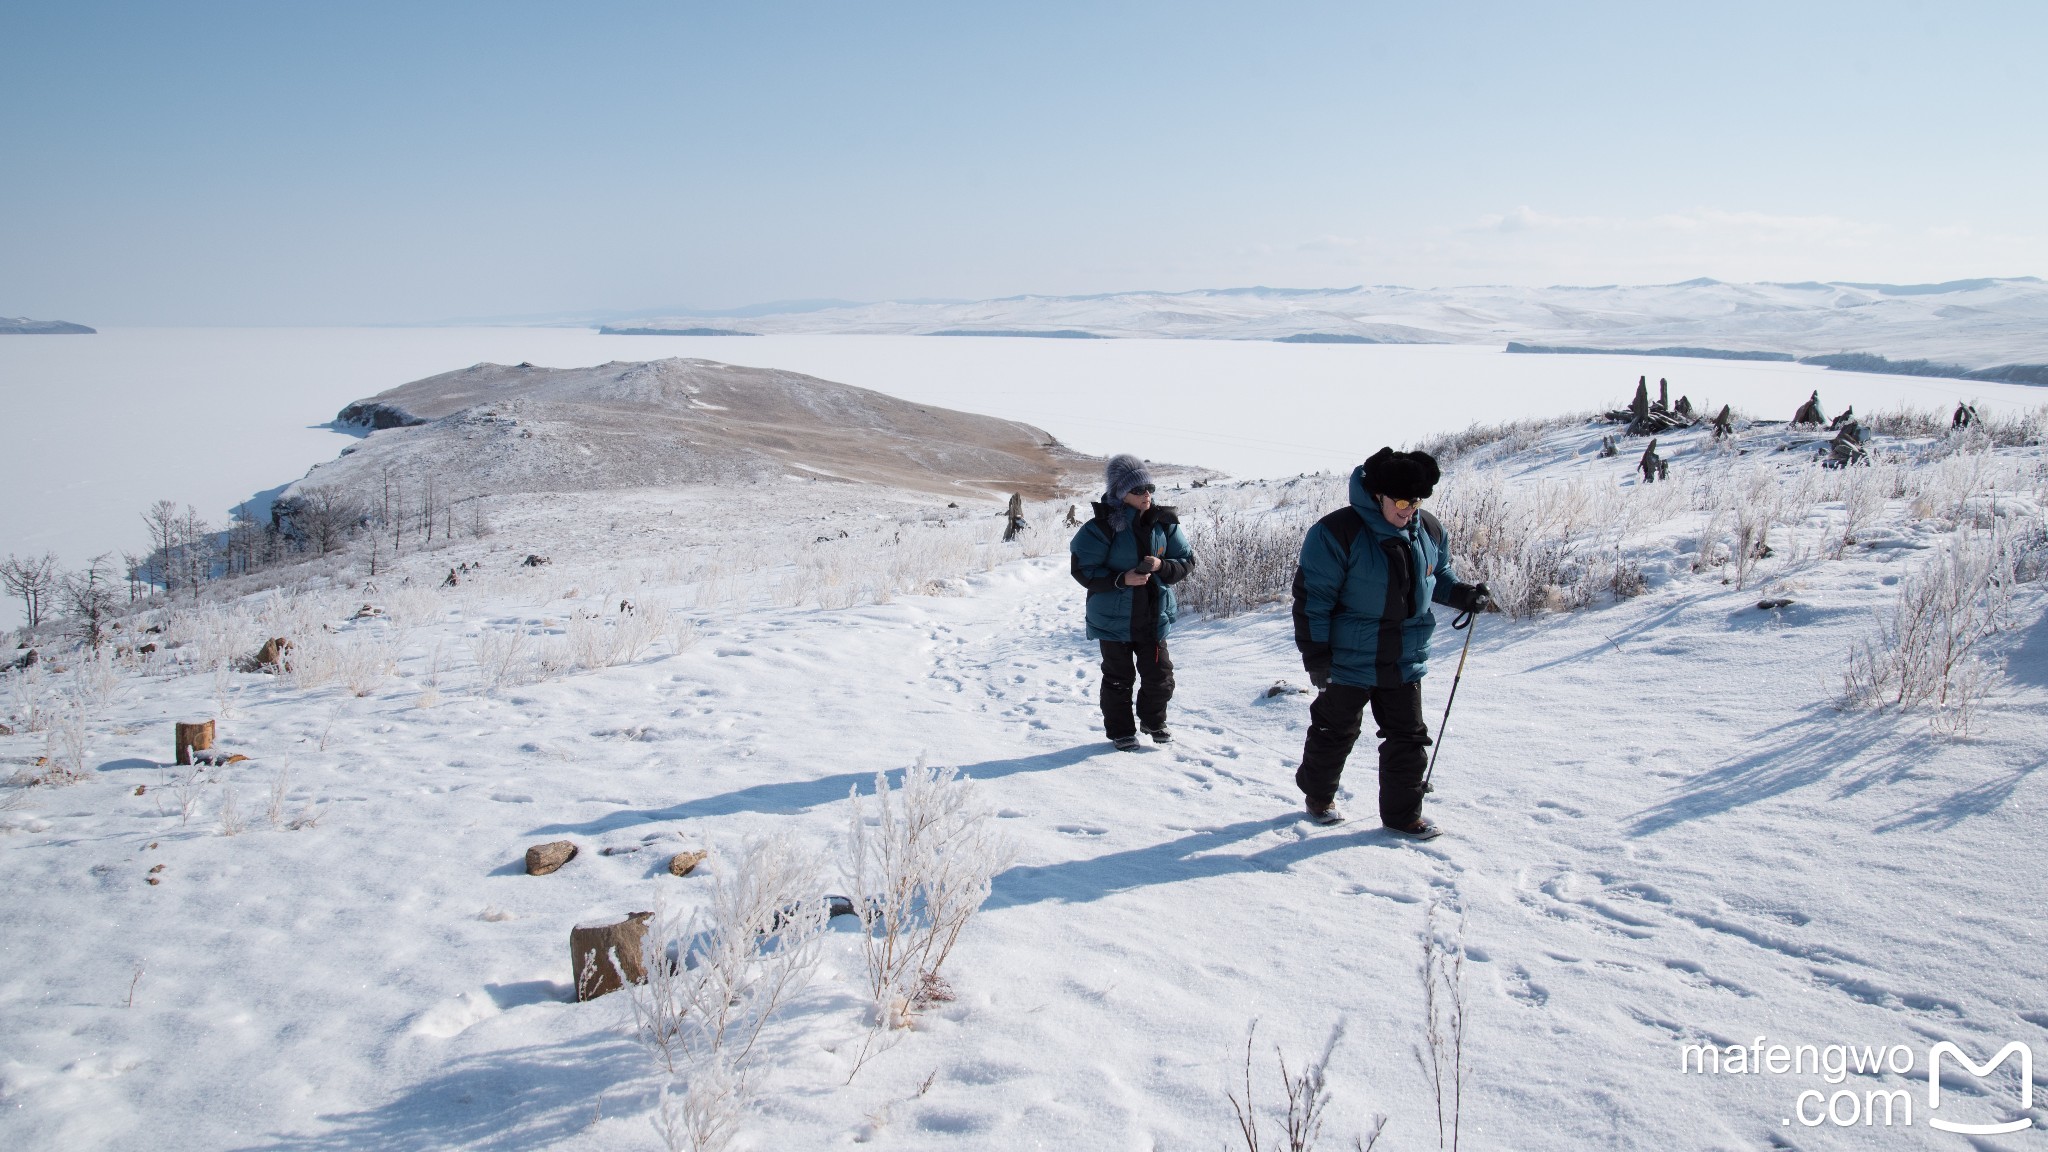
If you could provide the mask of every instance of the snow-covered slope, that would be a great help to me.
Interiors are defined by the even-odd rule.
[[[2017,363],[2048,363],[2048,282],[2024,277],[1903,286],[1853,283],[1726,283],[1704,279],[1669,285],[1537,288],[1484,286],[1420,289],[1387,286],[1299,290],[1256,288],[1169,293],[1133,292],[1074,297],[1023,296],[959,304],[882,303],[753,316],[735,326],[754,333],[1053,334],[1134,337],[1265,339],[1311,336],[1363,342],[1503,344],[1508,341],[1637,349],[1671,346],[1813,355],[1852,351],[1904,359],[1923,358],[1975,368]],[[649,316],[633,320],[635,327],[692,327],[690,319]]]
[[[1299,822],[1293,780],[1307,698],[1264,691],[1300,676],[1284,608],[1180,628],[1174,744],[1118,755],[1096,729],[1096,665],[1052,506],[1023,546],[994,543],[991,511],[854,486],[557,495],[377,580],[170,622],[184,643],[104,695],[83,784],[18,791],[0,845],[0,1146],[25,1149],[651,1148],[656,1068],[632,1043],[621,998],[571,1003],[567,929],[666,900],[699,908],[709,881],[664,874],[669,852],[702,845],[728,870],[744,837],[783,832],[829,853],[844,843],[849,791],[924,754],[972,775],[1019,854],[948,965],[958,995],[861,1067],[858,956],[842,919],[819,982],[767,1036],[766,1076],[742,1137],[749,1148],[1213,1148],[1237,1143],[1230,1105],[1253,1019],[1260,1108],[1278,1099],[1270,1042],[1299,1066],[1339,1020],[1326,1146],[1346,1146],[1374,1110],[1391,1114],[1383,1150],[1435,1147],[1437,1105],[1420,1067],[1422,922],[1431,901],[1466,917],[1464,1145],[1515,1150],[1962,1147],[1927,1124],[1927,1048],[1949,1038],[1980,1060],[2009,1040],[2048,1045],[2048,981],[2039,962],[2048,651],[2039,584],[2028,584],[1995,653],[2004,669],[1964,741],[1932,735],[1923,714],[1838,712],[1843,657],[1957,518],[2039,515],[2041,448],[1954,455],[1903,472],[1846,548],[1840,474],[1827,474],[1742,587],[1712,548],[1702,492],[1764,499],[1757,476],[1809,483],[1811,453],[1768,431],[1723,454],[1688,433],[1665,439],[1673,482],[1640,488],[1584,425],[1543,432],[1442,487],[1580,485],[1649,581],[1644,595],[1574,613],[1479,623],[1430,806],[1451,834],[1427,846],[1392,842],[1367,819],[1324,831]],[[520,635],[541,655],[582,627],[618,628],[618,599],[689,620],[619,666],[577,672],[539,662],[494,689],[480,638]],[[1681,1073],[1684,1044],[1745,1044],[1902,1045],[1919,1061],[1910,1076]],[[1179,492],[1188,517],[1317,515],[1338,488],[1331,476]],[[349,666],[325,683],[208,670],[207,660],[284,625]],[[1907,1090],[1914,1122],[1883,1134],[1803,1124],[1799,1092]],[[167,762],[171,720],[210,716],[247,763],[188,786]],[[827,609],[825,593],[908,548],[932,592]],[[1939,1116],[1978,1121],[2014,1116],[2010,1061],[2003,1077],[1946,1081]],[[584,850],[559,874],[520,875],[521,850],[562,837]],[[1433,728],[1459,653],[1444,628],[1424,697]],[[1370,738],[1348,773],[1354,813],[1371,810]],[[0,737],[0,758],[29,771],[44,736]],[[229,797],[251,828],[223,836]]]
[[[340,484],[368,494],[388,468],[414,480],[433,474],[465,496],[527,491],[583,491],[665,484],[746,483],[789,474],[947,491],[1020,491],[1039,499],[1067,490],[1066,473],[1083,462],[1046,432],[1016,421],[914,404],[887,395],[790,372],[671,357],[640,363],[613,362],[585,369],[481,364],[415,381],[347,405],[336,421],[370,431],[367,441],[331,464],[320,466],[292,490]]]

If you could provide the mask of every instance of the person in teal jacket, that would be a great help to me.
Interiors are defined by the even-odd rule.
[[[1077,531],[1070,544],[1070,573],[1086,590],[1086,635],[1100,644],[1103,676],[1100,699],[1105,735],[1122,751],[1137,751],[1139,727],[1158,744],[1172,741],[1165,714],[1174,689],[1173,667],[1166,642],[1178,610],[1173,589],[1194,567],[1194,556],[1173,508],[1153,503],[1156,485],[1141,460],[1121,453],[1106,462],[1104,499],[1093,504],[1094,517]]]
[[[1345,762],[1361,731],[1363,712],[1370,705],[1379,733],[1379,805],[1382,824],[1400,834],[1426,839],[1438,833],[1421,813],[1429,732],[1422,714],[1420,682],[1426,671],[1435,620],[1432,602],[1473,613],[1492,606],[1486,585],[1459,583],[1452,568],[1442,525],[1421,507],[1441,475],[1435,460],[1424,452],[1398,452],[1384,447],[1351,473],[1348,506],[1326,516],[1307,531],[1293,586],[1295,640],[1313,684],[1321,691],[1312,705],[1302,761],[1296,777],[1310,817],[1321,824],[1343,820],[1334,803]]]

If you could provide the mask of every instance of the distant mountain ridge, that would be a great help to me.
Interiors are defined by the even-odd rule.
[[[1526,287],[1478,285],[1421,289],[1387,285],[1302,289],[1259,286],[1174,292],[1141,291],[1071,296],[1021,295],[973,302],[915,301],[815,305],[778,312],[766,307],[611,318],[613,327],[688,328],[710,315],[746,316],[745,331],[763,335],[794,334],[938,335],[967,332],[1050,337],[1277,340],[1299,343],[1417,343],[1561,346],[1614,352],[1687,347],[1797,358],[1855,352],[1899,361],[1928,360],[1969,370],[2048,363],[2048,283],[2034,276],[1908,284],[1854,282],[1730,283],[1703,277],[1674,284]]]
[[[71,322],[35,320],[24,317],[0,317],[0,334],[96,334],[96,329]]]

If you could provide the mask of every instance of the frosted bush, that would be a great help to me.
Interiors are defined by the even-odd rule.
[[[335,646],[337,672],[351,694],[357,697],[366,697],[375,692],[396,668],[398,652],[391,637],[371,634],[359,636]]]
[[[994,830],[970,780],[951,767],[928,767],[922,758],[903,774],[902,786],[892,792],[886,774],[877,773],[872,809],[855,786],[850,793],[849,875],[864,930],[861,943],[876,1027],[907,1027],[919,1010],[952,997],[941,970],[966,923],[988,897],[994,876],[1009,864],[1013,850]]]
[[[76,701],[65,701],[55,712],[49,723],[46,738],[46,766],[41,779],[43,783],[66,784],[79,782],[87,777],[90,766],[92,743],[90,726],[91,718],[84,706]]]
[[[523,629],[497,630],[486,628],[469,639],[470,651],[477,667],[478,690],[482,694],[491,694],[523,682],[530,661],[528,637]]]
[[[39,661],[24,668],[13,669],[4,673],[4,693],[5,705],[16,729],[25,733],[44,731],[48,726],[58,702],[49,677]]]
[[[1236,508],[1212,507],[1207,514],[1185,525],[1197,561],[1194,569],[1176,589],[1181,606],[1188,610],[1225,618],[1287,599],[1304,537],[1317,514],[1308,506],[1297,506],[1260,514]]]
[[[409,632],[438,622],[445,613],[445,604],[440,593],[434,588],[413,586],[396,589],[383,596],[382,606],[391,625],[402,632]]]
[[[679,1100],[666,1089],[654,1124],[669,1148],[705,1152],[727,1146],[750,1097],[757,1041],[766,1025],[805,988],[817,968],[828,912],[818,885],[819,862],[785,836],[750,842],[733,869],[718,874],[708,911],[684,919],[658,898],[642,940],[643,984],[625,983],[635,1036],[668,1076],[684,1084]]]
[[[1850,704],[1906,709],[1925,704],[1934,708],[1934,725],[1947,731],[1965,731],[1973,707],[1987,683],[1980,656],[1982,641],[2007,626],[2024,548],[2023,539],[2008,532],[1960,529],[1942,543],[1930,560],[1902,580],[1894,604],[1878,618],[1875,634],[1852,650],[1845,683]]]

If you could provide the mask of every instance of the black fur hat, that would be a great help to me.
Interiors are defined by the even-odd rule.
[[[1372,493],[1396,499],[1420,499],[1430,496],[1440,476],[1440,470],[1434,458],[1422,451],[1397,452],[1390,447],[1384,447],[1364,461],[1364,486]]]

